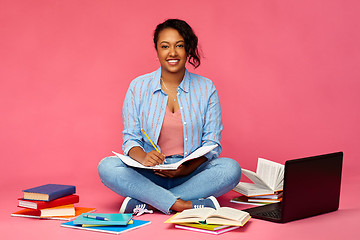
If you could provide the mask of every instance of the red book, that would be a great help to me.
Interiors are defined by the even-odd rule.
[[[31,200],[19,199],[19,203],[18,206],[21,207],[27,208],[40,210],[41,209],[56,207],[58,206],[71,204],[78,203],[79,201],[79,197],[80,196],[72,194],[74,195],[70,195],[63,197],[50,201]]]

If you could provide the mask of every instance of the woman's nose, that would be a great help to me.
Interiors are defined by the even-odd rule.
[[[172,56],[176,56],[177,55],[176,48],[172,47],[170,49],[169,55]]]

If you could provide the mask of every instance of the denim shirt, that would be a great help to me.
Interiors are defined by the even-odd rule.
[[[183,123],[184,143],[184,157],[186,157],[198,148],[202,146],[217,144],[219,146],[205,155],[209,159],[217,158],[222,150],[220,143],[222,129],[223,129],[220,104],[218,95],[215,87],[211,80],[196,74],[191,73],[186,70],[184,77],[177,89],[177,99],[180,109]],[[148,139],[142,133],[141,129],[142,127],[159,150],[162,151],[157,144],[159,137],[164,117],[168,99],[168,95],[162,90],[160,82],[161,68],[151,73],[140,76],[132,81],[126,94],[123,106],[123,150],[126,156],[132,147],[139,146],[146,152],[154,150],[154,148]]]

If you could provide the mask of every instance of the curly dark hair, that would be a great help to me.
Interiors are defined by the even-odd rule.
[[[188,61],[188,62],[196,68],[200,65],[200,55],[198,49],[198,39],[191,27],[184,21],[179,19],[169,19],[164,22],[159,24],[156,28],[154,32],[154,36],[153,40],[155,45],[155,49],[157,50],[157,43],[159,35],[161,31],[168,28],[172,28],[178,31],[180,35],[184,38],[185,46],[185,50],[188,56],[189,56]]]

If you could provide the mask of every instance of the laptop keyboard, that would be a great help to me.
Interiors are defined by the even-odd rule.
[[[281,211],[277,210],[272,210],[274,211],[264,212],[260,212],[256,213],[256,215],[264,217],[272,218],[276,219],[280,219],[281,217]]]
[[[278,203],[275,203],[269,204],[262,206],[255,207],[246,209],[243,210],[247,212],[254,218],[269,219],[273,219],[278,221],[282,219],[282,202]]]

